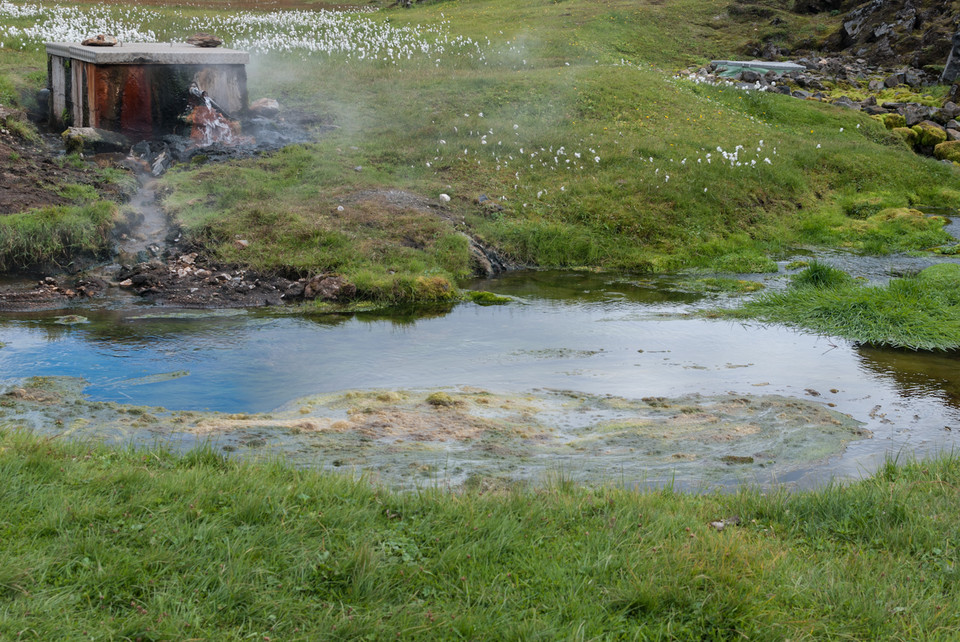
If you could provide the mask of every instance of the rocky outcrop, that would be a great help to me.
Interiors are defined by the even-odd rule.
[[[871,0],[857,5],[844,15],[839,28],[827,41],[827,49],[865,59],[869,64],[889,66],[906,65],[921,69],[929,65],[940,67],[944,65],[951,50],[951,39],[958,29],[960,21],[952,2],[944,0]],[[829,2],[813,2],[804,4],[825,5],[820,10],[837,10],[826,6]]]

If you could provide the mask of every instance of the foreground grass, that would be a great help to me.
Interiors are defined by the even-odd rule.
[[[832,336],[839,336],[866,344],[922,350],[960,350],[960,264],[941,264],[927,268],[915,277],[894,279],[887,286],[867,286],[855,281],[843,272],[822,264],[816,263],[794,277],[793,287],[785,291],[767,293],[726,315],[788,324]]]
[[[731,495],[584,488],[558,482],[539,490],[395,493],[363,481],[275,464],[237,464],[203,449],[180,457],[159,450],[131,451],[44,440],[20,433],[0,434],[0,637],[7,639],[471,639],[824,639],[947,639],[960,627],[960,592],[957,581],[960,462],[955,456],[901,466],[888,463],[873,479],[801,493],[742,491]],[[737,515],[741,521],[718,532],[707,523]]]

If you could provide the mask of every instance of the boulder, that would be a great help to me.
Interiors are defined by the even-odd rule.
[[[901,84],[903,80],[902,76],[898,74],[893,74],[884,79],[883,84],[886,88],[892,88],[897,86]]]
[[[868,84],[868,89],[872,92],[879,92],[883,90],[885,86],[882,80],[871,80]]]
[[[923,85],[923,72],[919,70],[910,68],[904,71],[903,75],[904,79],[904,82],[912,88],[917,88]]]
[[[953,162],[960,162],[960,141],[948,141],[938,144],[934,149],[934,155],[937,159],[946,160]]]
[[[948,142],[951,141],[955,141],[960,140],[960,130],[956,129],[948,129],[946,130]]]
[[[933,108],[918,104],[909,104],[900,112],[905,116],[907,127],[911,127],[931,118],[936,110]]]
[[[761,78],[761,74],[751,70],[745,68],[740,74],[740,79],[744,82],[750,83],[754,83],[758,82]]]
[[[893,132],[899,134],[908,145],[912,147],[917,144],[918,136],[917,132],[910,128],[906,127],[897,127],[892,130]]]
[[[960,106],[951,101],[947,101],[942,108],[934,112],[932,119],[939,123],[944,124],[957,118],[960,114]]]
[[[275,99],[267,98],[261,98],[251,103],[248,109],[250,112],[256,116],[267,118],[274,118],[281,112],[281,106]]]
[[[938,81],[943,84],[952,83],[960,76],[960,31],[953,35],[951,42],[951,49],[948,55],[947,61],[943,71]]]
[[[937,124],[930,121],[924,121],[910,128],[917,133],[917,145],[925,147],[934,147],[947,140],[947,136],[946,131]]]
[[[130,140],[121,134],[91,127],[69,127],[61,136],[69,153],[102,153],[119,152],[126,153],[130,148]]]
[[[884,113],[876,118],[881,121],[887,129],[892,130],[896,128],[906,127],[906,120],[902,115],[895,113]]]

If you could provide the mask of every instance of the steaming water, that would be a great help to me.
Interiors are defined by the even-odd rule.
[[[516,297],[510,305],[484,307],[468,303],[431,315],[284,316],[256,311],[179,312],[147,306],[120,305],[108,308],[8,314],[0,318],[0,386],[9,389],[31,376],[65,376],[85,379],[87,399],[186,410],[262,412],[295,407],[299,398],[356,389],[429,389],[465,386],[509,398],[543,399],[559,389],[601,399],[611,394],[625,399],[744,396],[770,396],[800,399],[849,416],[874,435],[869,439],[854,438],[841,452],[771,471],[750,470],[757,480],[776,478],[806,485],[831,476],[856,476],[874,469],[887,453],[926,454],[955,446],[960,424],[960,362],[956,354],[927,354],[866,348],[783,328],[708,320],[687,315],[698,307],[717,303],[677,291],[670,280],[634,280],[571,272],[518,273],[477,286]],[[644,468],[644,458],[621,455],[617,466],[632,466],[627,483],[671,478],[663,466]],[[546,416],[556,425],[578,421],[585,409],[553,404]],[[723,484],[744,479],[743,469],[712,472],[709,481]],[[384,469],[408,456],[379,453],[375,462]],[[696,483],[698,463],[682,464],[683,480]],[[602,471],[603,449],[588,452],[593,470]],[[155,430],[133,436],[153,442],[165,432]],[[89,323],[75,323],[67,314],[84,315]],[[458,462],[458,471],[469,474],[469,462]],[[496,460],[487,459],[482,470],[496,469]],[[449,449],[431,457],[455,457]],[[326,456],[341,446],[327,444]]]

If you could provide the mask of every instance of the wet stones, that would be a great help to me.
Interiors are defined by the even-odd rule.
[[[281,276],[260,274],[242,268],[215,264],[196,252],[190,252],[161,261],[155,260],[122,268],[117,275],[118,285],[157,303],[193,308],[252,307],[290,303],[307,300],[338,301],[350,301],[356,294],[356,287],[340,275],[322,274],[293,281]]]
[[[107,289],[108,283],[101,279],[94,277],[83,277],[73,280],[62,280],[51,277],[46,277],[38,282],[31,288],[13,288],[6,290],[0,290],[0,310],[29,310],[52,309],[69,305],[73,300],[97,296]]]

